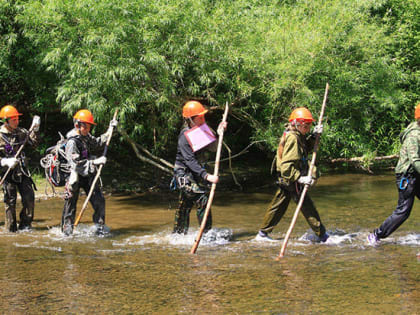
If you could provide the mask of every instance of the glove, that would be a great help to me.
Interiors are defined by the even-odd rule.
[[[110,122],[109,126],[106,132],[107,139],[110,135],[111,135],[112,131],[116,126],[117,128],[118,122],[118,121],[114,119],[113,118]]]
[[[18,159],[14,157],[10,157],[12,158],[2,158],[1,161],[1,166],[6,166],[11,169],[15,168],[18,163]]]
[[[323,126],[322,124],[320,125],[316,125],[313,130],[313,133],[316,134],[322,134],[323,130]]]
[[[95,165],[103,165],[105,164],[107,160],[105,156],[102,156],[98,158],[93,160],[92,163]]]
[[[227,128],[227,122],[221,122],[218,127],[217,130],[217,134],[220,136]]]
[[[301,176],[300,178],[299,176],[298,183],[305,185],[313,186],[312,185],[314,184],[315,180],[311,178],[313,177],[311,176]]]
[[[75,171],[71,171],[68,181],[69,185],[71,185],[75,184],[78,180],[78,173]]]
[[[219,178],[219,177],[214,175],[208,174],[206,178],[206,180],[212,183],[216,183],[215,184],[218,182]]]
[[[38,132],[39,130],[41,120],[39,116],[35,115],[33,118],[33,120],[30,128],[35,132]]]
[[[113,128],[117,127],[118,123],[118,120],[114,119],[113,118],[110,122],[109,127],[113,127]]]

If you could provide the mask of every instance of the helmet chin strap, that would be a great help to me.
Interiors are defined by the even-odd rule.
[[[301,125],[302,127],[302,122],[301,122],[296,119],[295,119],[291,121],[290,124],[291,128],[292,128],[299,131],[299,132],[303,132],[300,129]]]
[[[295,119],[290,122],[291,125],[296,127],[299,126],[300,126],[300,122],[297,121],[297,119]]]
[[[9,131],[13,131],[15,129],[11,127],[13,126],[11,126],[9,120],[10,122],[10,118],[5,118],[4,121],[4,123],[6,127]]]
[[[190,123],[190,127],[196,126],[195,125],[195,124],[191,117],[189,117],[187,118]]]
[[[77,121],[76,120],[75,125],[77,129],[77,133],[80,135],[82,135],[81,132],[81,128],[83,125],[87,125],[86,124],[85,122]]]
[[[86,123],[81,121],[76,121],[75,123],[78,129],[79,129],[84,125],[85,127]]]

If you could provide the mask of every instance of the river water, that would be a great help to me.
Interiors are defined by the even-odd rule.
[[[296,206],[292,202],[287,214],[273,232],[274,242],[259,242],[254,239],[266,209],[275,190],[274,186],[249,192],[230,192],[216,191],[213,212],[214,229],[207,234],[194,255],[188,254],[198,229],[195,214],[191,214],[191,229],[188,235],[174,237],[171,233],[177,196],[152,193],[140,195],[112,195],[107,197],[107,223],[111,232],[105,237],[96,237],[91,222],[92,211],[89,207],[73,237],[62,237],[59,226],[63,201],[59,199],[38,200],[36,204],[36,217],[33,230],[14,234],[4,231],[4,214],[0,219],[0,306],[3,313],[12,314],[35,313],[132,313],[239,314],[250,313],[273,314],[308,313],[373,314],[420,314],[420,260],[417,256],[420,251],[419,201],[416,201],[410,218],[392,235],[378,247],[368,247],[365,240],[369,231],[379,225],[393,210],[396,204],[397,194],[392,174],[372,176],[353,174],[323,176],[310,193],[331,236],[325,245],[311,242],[315,239],[304,219],[300,214],[285,255],[281,261],[275,261]]]

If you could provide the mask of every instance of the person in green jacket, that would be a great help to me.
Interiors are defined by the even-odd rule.
[[[272,240],[268,235],[280,221],[287,209],[291,199],[298,203],[302,191],[305,184],[313,185],[315,181],[312,174],[308,174],[309,169],[308,160],[308,156],[313,149],[316,133],[322,133],[323,125],[315,127],[313,133],[310,133],[311,126],[314,121],[312,115],[308,109],[302,107],[294,110],[289,117],[289,122],[279,144],[276,157],[276,167],[278,175],[278,188],[273,199],[266,212],[261,226],[256,238],[258,240]],[[320,242],[325,242],[329,237],[311,198],[306,194],[301,210],[309,225],[318,237]]]
[[[380,240],[389,236],[400,226],[407,220],[411,212],[414,202],[415,197],[420,198],[420,103],[418,103],[415,109],[415,121],[410,124],[400,136],[401,147],[399,156],[399,160],[395,169],[397,190],[399,194],[397,207],[391,215],[383,222],[381,226],[368,235],[367,240],[368,244],[374,246],[379,244]]]

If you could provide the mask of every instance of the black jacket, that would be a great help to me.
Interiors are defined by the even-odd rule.
[[[186,127],[181,130],[178,139],[178,144],[175,165],[175,169],[184,168],[186,172],[191,172],[193,176],[197,181],[199,177],[200,178],[205,179],[208,173],[202,165],[198,161],[196,155],[193,151],[185,136],[185,132],[191,128]]]

